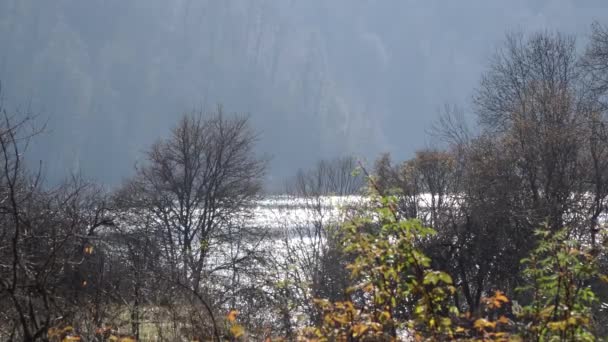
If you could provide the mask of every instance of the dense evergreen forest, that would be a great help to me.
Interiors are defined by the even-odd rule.
[[[231,112],[229,104],[186,114],[140,155],[130,178],[111,190],[87,179],[85,174],[68,174],[60,184],[46,182],[44,166],[33,164],[27,155],[47,126],[35,115],[2,107],[0,125],[0,340],[15,341],[478,341],[595,341],[608,337],[608,235],[607,224],[608,178],[608,27],[596,21],[588,43],[581,47],[571,35],[548,31],[507,34],[481,76],[470,105],[477,122],[471,127],[463,110],[448,105],[428,133],[442,147],[419,149],[411,159],[394,162],[389,154],[380,154],[372,165],[352,157],[322,160],[288,178],[281,195],[268,195],[263,187],[270,160],[258,151],[259,135],[248,115]]]

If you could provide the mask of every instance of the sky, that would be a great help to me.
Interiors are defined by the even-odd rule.
[[[112,187],[132,175],[134,164],[143,162],[145,150],[157,139],[165,137],[181,115],[194,111],[213,111],[219,104],[228,112],[247,114],[259,135],[257,153],[271,158],[267,179],[268,187],[276,187],[300,168],[307,168],[320,159],[353,155],[371,163],[382,152],[390,152],[396,160],[410,157],[416,150],[436,144],[427,132],[446,103],[462,107],[473,124],[475,117],[470,99],[489,60],[508,32],[560,31],[575,36],[582,52],[594,20],[608,25],[608,4],[605,0],[503,1],[481,0],[438,1],[384,0],[130,0],[58,0],[54,1],[0,0],[0,74],[2,107],[12,112],[31,113],[47,128],[33,141],[28,155],[31,162],[41,162],[47,178],[53,182],[74,172]]]

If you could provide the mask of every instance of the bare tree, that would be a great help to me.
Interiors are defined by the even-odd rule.
[[[443,108],[439,113],[439,117],[435,123],[433,123],[429,131],[430,135],[435,137],[451,146],[458,145],[464,145],[474,136],[469,126],[465,117],[464,112],[461,108],[455,105],[451,105],[445,104]]]
[[[585,71],[588,78],[590,89],[600,96],[604,98],[604,107],[606,106],[605,97],[608,93],[608,28],[607,28],[598,22],[592,24],[592,34],[584,56],[581,60],[581,64]]]
[[[89,243],[94,240],[98,230],[112,224],[107,212],[102,190],[74,176],[64,184],[52,189],[43,188],[39,172],[32,174],[28,172],[23,154],[32,135],[27,128],[32,121],[29,117],[19,119],[4,112],[0,126],[0,189],[1,195],[0,210],[0,305],[4,309],[0,319],[0,330],[8,327],[8,331],[0,331],[0,339],[31,341],[48,340],[47,333],[50,328],[80,316],[83,310],[81,305],[88,301],[88,282],[91,271],[86,261],[89,257]]]
[[[426,208],[425,213],[428,213],[428,218],[424,216],[424,222],[431,227],[436,227],[440,226],[438,221],[449,201],[456,190],[453,186],[454,180],[455,163],[451,154],[436,150],[425,150],[423,151],[418,151],[414,160],[415,167],[420,178],[421,189],[425,194],[422,201]]]
[[[266,164],[264,160],[255,157],[254,148],[256,137],[250,128],[247,117],[225,114],[219,106],[216,112],[205,116],[201,113],[184,116],[173,130],[170,137],[157,141],[147,153],[147,163],[136,168],[136,176],[124,186],[117,198],[117,205],[125,212],[150,221],[159,246],[162,266],[170,273],[166,277],[181,288],[186,288],[202,301],[212,319],[211,304],[204,301],[205,291],[217,291],[217,285],[209,282],[213,274],[224,277],[227,271],[236,270],[237,264],[244,264],[254,256],[254,245],[242,246],[237,254],[225,254],[235,240],[235,228],[241,235],[245,230],[244,222],[251,217],[254,202],[259,198],[262,189],[261,182]]]
[[[585,120],[586,102],[580,91],[581,72],[578,67],[574,39],[560,34],[538,33],[525,40],[521,35],[508,35],[504,49],[500,49],[483,78],[475,99],[481,124],[486,131],[502,134],[521,174],[532,202],[528,208],[534,208],[533,215],[529,216],[531,226],[539,226],[545,219],[554,230],[563,226],[567,209],[579,198],[573,198],[571,194],[580,194],[581,177],[579,165],[581,157],[583,135],[581,129]]]
[[[306,171],[300,170],[287,186],[286,208],[279,209],[277,214],[282,225],[283,234],[280,238],[281,247],[276,251],[277,281],[281,284],[277,290],[277,298],[284,331],[293,338],[295,326],[295,316],[302,315],[312,322],[321,319],[317,308],[314,304],[314,298],[329,298],[333,300],[343,299],[348,277],[344,267],[346,261],[341,251],[337,227],[341,218],[348,207],[354,205],[365,184],[365,178],[354,173],[357,166],[355,159],[350,157],[319,161],[314,168]]]
[[[430,254],[453,274],[465,302],[458,305],[474,311],[478,308],[481,296],[495,288],[513,289],[518,286],[519,261],[533,245],[532,232],[545,223],[554,231],[566,227],[595,243],[598,217],[604,213],[606,195],[604,158],[606,147],[604,128],[605,124],[595,93],[589,91],[590,86],[578,60],[573,37],[544,32],[526,36],[514,34],[508,35],[504,47],[497,52],[482,80],[474,99],[482,132],[478,137],[471,137],[462,142],[458,134],[451,134],[450,152],[455,162],[458,179],[454,188],[459,199],[451,211],[450,219],[435,227],[440,231]],[[444,121],[442,126],[450,132],[459,126]]]

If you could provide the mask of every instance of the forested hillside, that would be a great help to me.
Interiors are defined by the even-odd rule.
[[[221,103],[231,111],[251,114],[253,127],[262,133],[258,151],[273,157],[267,177],[269,186],[278,191],[284,178],[322,158],[352,154],[373,160],[378,153],[390,151],[400,158],[411,157],[420,145],[434,142],[425,135],[425,129],[434,121],[445,102],[468,108],[470,95],[485,64],[508,30],[558,29],[579,36],[580,45],[588,39],[590,21],[608,19],[601,0],[587,1],[580,7],[577,1],[515,1],[509,7],[478,0],[457,4],[429,1],[423,6],[396,0],[374,2],[330,1],[194,1],[190,0],[162,1],[34,1],[8,0],[0,2],[0,73],[5,107],[40,114],[49,128],[33,147],[31,160],[44,160],[47,177],[54,181],[75,170],[114,186],[130,175],[133,160],[183,114],[196,109],[211,110]]]

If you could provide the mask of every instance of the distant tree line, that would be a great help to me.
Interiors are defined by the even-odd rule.
[[[473,97],[477,125],[470,127],[460,109],[447,106],[432,131],[442,146],[420,150],[410,159],[395,164],[386,153],[369,169],[351,157],[322,161],[288,180],[282,200],[297,205],[297,210],[277,210],[265,221],[255,216],[262,200],[269,200],[262,190],[267,161],[254,152],[257,137],[245,116],[225,113],[220,106],[214,112],[186,114],[166,137],[152,145],[130,179],[111,192],[78,176],[70,176],[63,184],[51,187],[44,184],[43,170],[27,167],[24,158],[29,143],[40,131],[34,118],[2,111],[0,127],[0,339],[12,341],[86,341],[317,340],[340,341],[414,339],[423,340],[591,340],[608,335],[605,298],[607,294],[606,226],[608,193],[608,137],[606,113],[608,109],[608,28],[596,23],[588,47],[578,54],[574,38],[560,33],[509,34],[490,62]],[[270,220],[275,228],[263,225]]]

